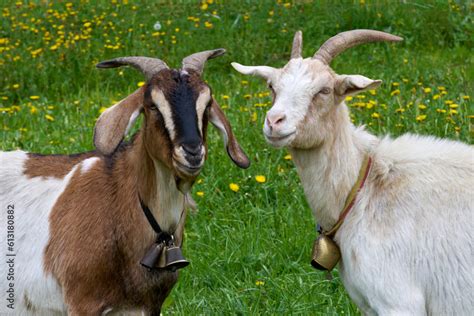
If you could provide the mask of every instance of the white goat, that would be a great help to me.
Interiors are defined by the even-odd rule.
[[[158,59],[142,57],[124,57],[97,64],[101,68],[117,67],[128,64],[140,69],[148,79],[146,85],[104,112],[96,123],[94,141],[97,151],[67,156],[30,154],[22,151],[0,152],[0,174],[1,244],[2,254],[0,291],[1,301],[0,314],[37,315],[65,314],[74,315],[100,315],[110,312],[140,310],[152,315],[159,315],[162,304],[177,280],[177,272],[173,270],[144,268],[140,262],[157,238],[166,237],[168,243],[174,235],[177,245],[181,245],[185,216],[185,196],[202,168],[207,154],[206,133],[209,120],[223,132],[229,156],[241,167],[247,167],[249,162],[233,135],[229,123],[212,96],[210,88],[201,78],[205,60],[224,54],[223,48],[194,54],[184,59],[182,69],[169,69],[165,63]],[[122,139],[141,112],[144,116],[143,126],[130,143],[123,143]],[[154,217],[163,233],[158,236],[152,222],[148,217]]]
[[[329,66],[331,59],[348,48],[365,42],[382,41],[400,41],[399,37],[373,30],[355,30],[342,33],[328,40],[312,58],[301,58],[302,33],[296,32],[290,60],[281,70],[266,66],[244,66],[237,63],[232,64],[237,71],[266,78],[274,97],[274,104],[267,114],[263,131],[267,142],[276,147],[288,147],[292,156],[314,215],[326,233],[337,223],[349,191],[356,181],[365,156],[372,157],[372,167],[365,184],[358,194],[355,204],[344,220],[334,239],[341,251],[339,269],[342,280],[350,296],[366,315],[474,315],[474,250],[473,245],[474,151],[471,146],[458,142],[423,136],[405,135],[395,139],[388,137],[378,138],[352,124],[344,100],[346,96],[378,87],[381,82],[358,75],[337,75]]]

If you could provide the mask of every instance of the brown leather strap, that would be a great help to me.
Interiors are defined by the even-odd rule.
[[[365,183],[371,168],[372,162],[372,158],[368,155],[366,155],[363,162],[356,182],[352,188],[346,200],[342,211],[337,222],[331,230],[323,233],[329,237],[333,237],[336,233],[343,222],[345,218],[353,207],[355,203],[358,194],[363,187]]]

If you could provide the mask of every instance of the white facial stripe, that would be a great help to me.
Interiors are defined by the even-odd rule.
[[[202,122],[205,110],[211,98],[210,92],[209,88],[206,87],[203,91],[201,91],[196,101],[196,109],[198,120],[198,124],[199,130],[202,136],[203,132],[202,131]]]
[[[172,141],[174,141],[176,135],[174,123],[172,118],[172,114],[171,107],[169,103],[166,99],[162,91],[157,89],[153,89],[151,93],[151,96],[153,101],[157,107],[164,119],[165,123],[165,127],[168,131],[169,134]]]

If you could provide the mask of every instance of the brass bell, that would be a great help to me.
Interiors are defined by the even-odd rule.
[[[162,253],[163,253],[163,249],[165,245],[163,242],[159,242],[161,243],[154,243],[147,252],[140,262],[141,265],[149,269],[151,269],[155,268]]]
[[[178,247],[173,244],[169,245],[171,246],[166,246],[163,250],[161,254],[160,258],[158,262],[158,268],[168,269],[174,271],[186,267],[190,263],[184,257],[181,251],[180,247]]]
[[[337,244],[329,237],[324,234],[320,234],[313,244],[313,249],[311,265],[315,268],[319,270],[330,271],[334,268],[339,261],[341,256],[340,250]]]

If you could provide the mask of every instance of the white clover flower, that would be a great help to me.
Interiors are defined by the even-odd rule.
[[[153,28],[158,31],[159,30],[163,27],[162,26],[160,22],[158,21],[154,24]]]

